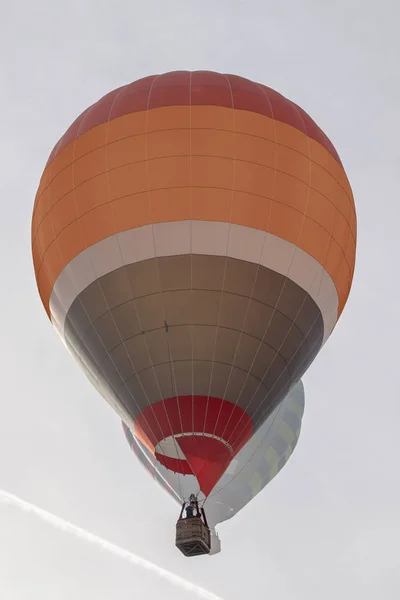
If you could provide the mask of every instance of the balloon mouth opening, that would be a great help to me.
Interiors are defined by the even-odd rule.
[[[156,451],[155,454],[157,461],[170,470],[185,475],[194,475],[197,479],[201,490],[207,497],[216,484],[228,467],[234,455],[234,450],[221,439],[216,438],[209,435],[198,434],[194,434],[174,437],[174,441],[177,448],[178,458],[166,455]]]
[[[196,476],[201,491],[208,496],[231,462],[234,457],[251,437],[253,433],[252,421],[242,408],[226,400],[205,396],[178,396],[160,401],[146,407],[135,420],[134,433],[155,457],[159,463],[169,470],[184,475]]]

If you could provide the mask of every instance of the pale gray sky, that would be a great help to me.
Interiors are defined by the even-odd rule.
[[[0,487],[200,584],[227,600],[268,597],[277,600],[398,599],[400,595],[400,486],[398,465],[400,412],[398,386],[400,317],[398,310],[400,286],[396,273],[400,249],[398,184],[400,127],[398,114],[400,97],[398,23],[400,11],[398,0],[289,0],[280,3],[269,0],[125,0],[38,0],[2,1],[0,17],[1,195],[1,338],[2,392],[0,400]],[[78,114],[107,91],[146,75],[177,69],[207,69],[239,74],[273,87],[303,107],[331,137],[345,165],[355,195],[359,229],[356,277],[347,307],[333,335],[305,376],[306,412],[301,439],[290,462],[271,485],[231,521],[219,527],[224,550],[218,556],[187,560],[173,547],[177,507],[135,461],[125,441],[119,420],[80,372],[50,326],[37,294],[30,254],[30,218],[39,179],[52,146]],[[186,600],[190,594],[85,543],[57,531],[12,507],[0,505],[0,600],[107,600],[119,597]]]

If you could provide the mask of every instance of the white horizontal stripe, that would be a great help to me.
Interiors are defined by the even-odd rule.
[[[73,302],[81,292],[98,278],[122,266],[154,258],[158,256],[173,256],[185,254],[193,254],[226,256],[258,264],[273,270],[289,278],[307,292],[313,299],[321,311],[324,323],[324,341],[328,338],[337,321],[338,313],[338,295],[333,281],[320,263],[310,255],[290,242],[269,233],[239,225],[218,222],[200,221],[178,221],[141,226],[109,237],[93,245],[76,256],[62,271],[55,282],[50,299],[50,308],[52,320],[59,332],[63,332],[66,315]]]

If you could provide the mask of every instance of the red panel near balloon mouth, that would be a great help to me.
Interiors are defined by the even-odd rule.
[[[228,442],[236,454],[240,449],[251,437],[253,433],[252,421],[243,409],[230,402],[217,398],[197,395],[171,397],[147,406],[135,420],[135,434],[141,439],[142,435],[146,435],[146,445],[151,444],[154,449],[160,441],[171,436],[193,432],[211,434]]]
[[[155,456],[159,463],[166,467],[168,469],[172,471],[180,474],[189,475],[193,475],[194,473],[187,460],[184,460],[166,456],[158,452],[155,452]]]
[[[221,477],[231,462],[233,455],[229,448],[219,440],[210,437],[196,436],[182,437],[177,440],[191,468],[199,483],[201,490],[207,496]]]
[[[253,430],[251,419],[240,407],[221,399],[204,396],[179,396],[161,401],[145,408],[135,421],[135,433],[155,454],[158,461],[169,470],[185,475],[195,475],[204,494],[208,495],[229,465],[232,459],[252,436]],[[175,444],[180,448],[180,456],[169,456],[163,453],[161,442],[171,437],[175,438]]]

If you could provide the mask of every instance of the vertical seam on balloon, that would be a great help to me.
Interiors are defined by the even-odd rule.
[[[269,210],[266,222],[263,242],[256,270],[252,288],[250,295],[248,299],[247,307],[243,321],[236,349],[227,383],[224,392],[224,397],[225,397],[235,365],[235,362],[246,324],[259,272],[261,261],[268,238],[269,240],[268,228],[271,216],[272,202],[275,195],[276,177],[276,168],[277,164],[276,159],[276,128],[273,109],[268,96],[264,93],[270,108],[272,116],[273,134],[274,138],[273,143],[273,178],[271,198],[269,206]],[[226,422],[222,435],[223,437],[230,422],[240,397],[240,392],[232,408],[231,413]],[[249,371],[242,386],[246,385],[249,375]],[[219,412],[217,420],[216,427],[217,427],[220,414]],[[263,92],[261,86],[259,86],[262,92]]]
[[[159,258],[157,254],[157,249],[155,241],[154,220],[152,217],[152,210],[150,192],[150,187],[148,163],[148,117],[151,94],[155,83],[160,76],[158,74],[154,79],[149,89],[146,114],[146,130],[145,145],[147,188],[147,193],[150,217],[152,222],[151,226],[153,245],[159,286],[164,323],[168,327],[163,299],[164,297],[161,285],[161,281],[159,263]],[[173,440],[176,448],[177,455],[179,455],[179,451],[178,444],[173,433],[171,424],[162,393],[161,388],[155,368],[152,361],[153,371],[160,394],[160,396]],[[167,331],[165,332],[166,338],[166,342],[168,349],[172,378],[175,382],[175,395],[182,432],[183,434],[183,427],[176,389],[176,384],[172,354],[170,348]],[[179,476],[178,479],[179,491],[182,498],[182,493]],[[172,386],[172,397],[174,394],[174,390]]]
[[[192,303],[193,289],[193,271],[192,248],[192,220],[193,210],[192,187],[192,130],[191,126],[192,122],[192,71],[189,74],[189,217],[189,243],[190,265],[190,286],[189,309],[190,320],[189,329],[189,335],[191,342],[191,349],[192,353],[191,368],[192,392],[192,430],[194,433],[195,400],[194,397],[194,353],[193,328],[193,307]],[[198,484],[198,489],[196,492],[196,497],[200,491],[200,485],[190,462],[185,456],[187,462]],[[181,424],[182,434],[184,433],[180,410],[180,399],[176,391],[176,398]],[[180,486],[180,479],[181,475],[177,473],[178,482]],[[175,443],[180,444],[174,439]]]
[[[336,325],[341,314],[343,310],[347,300],[346,299],[341,307],[342,302],[341,301],[338,292],[338,303],[337,316],[336,321],[332,329],[333,330]],[[351,287],[351,283],[354,275],[355,265],[355,258],[354,261],[354,265],[353,269],[349,268],[350,277],[349,277],[346,288],[348,288],[347,297],[349,295]],[[342,260],[342,264],[339,273],[338,278],[338,282],[340,279],[340,275],[344,268],[346,264],[349,266],[348,262]],[[350,234],[347,245],[346,252],[348,252],[350,243],[352,242],[352,237]],[[344,297],[346,298],[346,294]]]
[[[189,333],[191,345],[191,381],[192,403],[192,432],[194,432],[195,398],[194,400],[194,343],[193,320],[193,251],[193,206],[192,183],[192,74],[190,71],[190,83],[189,92],[190,96],[189,99],[190,103],[189,108],[189,187],[190,215],[190,284],[190,309],[189,313],[190,317]]]
[[[108,143],[109,125],[112,111],[117,100],[121,93],[125,90],[127,86],[123,86],[113,100],[109,110],[107,125],[106,130],[105,151],[106,171],[105,169],[108,195],[108,203],[111,220],[113,224],[113,228],[115,231],[115,219],[113,211],[111,207],[111,193],[108,172]],[[151,407],[151,403],[147,393],[137,371],[136,367],[128,350],[126,343],[123,338],[123,334],[118,327],[111,310],[108,311],[113,321],[115,327],[121,339],[121,343],[125,350],[127,358],[140,385],[146,398],[148,405]],[[115,237],[123,267],[122,268],[126,278],[131,295],[132,307],[135,314],[141,330],[143,331],[141,320],[137,309],[132,286],[129,278],[120,243],[119,236],[116,232]],[[139,414],[143,413],[136,401],[132,392],[130,392]],[[159,429],[162,433],[162,429],[153,409],[151,411]],[[147,425],[152,435],[156,438],[154,432],[146,419],[145,420]],[[126,381],[126,385],[128,388],[128,383],[129,377]],[[112,357],[109,352],[110,359]],[[152,360],[149,355],[150,362]]]
[[[227,266],[228,262],[228,255],[233,209],[233,201],[235,185],[236,163],[236,122],[234,102],[234,98],[231,84],[228,76],[224,73],[223,77],[225,77],[229,87],[231,97],[233,126],[233,145],[234,149],[233,159],[232,189],[231,194],[230,214],[229,219],[227,240],[223,274],[221,286],[221,291],[215,333],[213,355],[211,363],[209,387],[207,397],[203,428],[203,435],[205,431],[210,396],[211,392],[212,380],[214,368],[214,364],[217,344],[219,331],[219,326],[224,295],[224,290]],[[221,408],[224,399],[222,397],[221,402]]]
[[[325,276],[326,270],[326,266],[329,256],[330,249],[331,247],[336,220],[339,211],[335,208],[334,217],[333,217],[331,229],[329,237],[329,241],[327,247],[325,257],[322,263],[323,269],[321,276],[321,280],[319,286],[316,296],[316,303],[318,301],[321,291],[323,281]],[[337,293],[338,301],[338,306],[336,311],[335,322],[337,322],[338,318],[339,310],[340,296],[339,291],[334,281],[335,288]],[[335,325],[335,323],[329,332],[324,332],[324,339],[322,345],[327,341],[328,337],[331,333]],[[342,266],[346,261],[346,256],[343,248],[344,260],[342,262]],[[339,184],[336,182],[337,186]],[[352,236],[350,234],[349,238]]]
[[[152,216],[152,211],[150,195],[150,187],[148,163],[148,116],[151,94],[155,83],[162,75],[157,75],[152,82],[149,88],[146,112],[146,123],[145,146],[145,157],[147,181],[147,193],[150,217],[152,222],[151,225],[152,237],[155,260],[157,268],[159,291],[161,300],[164,324],[166,322],[166,318],[164,306],[162,301],[163,299],[163,294],[161,286],[161,281],[159,267],[159,258],[157,255],[157,250],[155,241],[154,222]],[[153,372],[159,392],[161,401],[164,400],[159,380],[151,357],[149,354]],[[172,428],[164,402],[163,405],[170,429],[171,435],[173,435]],[[172,378],[171,379],[171,391],[173,396],[173,391]],[[168,346],[168,339],[167,344]]]

